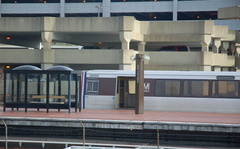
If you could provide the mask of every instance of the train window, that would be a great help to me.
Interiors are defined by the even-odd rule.
[[[208,81],[196,80],[186,80],[188,81],[184,81],[183,97],[184,96],[200,97],[208,96],[209,94],[209,83]]]
[[[235,76],[217,76],[217,79],[220,80],[234,80],[235,78]]]
[[[238,97],[238,82],[236,81],[213,81],[212,92],[212,96],[215,97],[228,97],[226,98]]]
[[[89,79],[87,80],[86,89],[86,93],[89,94],[97,94],[99,89],[99,80],[97,79]]]
[[[180,96],[180,81],[178,80],[157,80],[156,83],[156,88],[155,92],[156,96]]]

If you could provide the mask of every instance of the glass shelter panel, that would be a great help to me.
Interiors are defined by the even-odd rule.
[[[13,73],[11,74],[7,74],[6,77],[7,77],[6,80],[6,101],[7,103],[11,102],[16,103],[24,103],[25,101],[25,74],[19,73],[21,74],[17,74]]]
[[[68,79],[69,75],[63,74],[50,74],[49,77],[49,103],[52,104],[67,104],[68,102]]]
[[[16,78],[15,74],[7,74],[6,77],[6,94],[5,92],[6,96],[6,102],[17,102],[17,95],[16,88],[14,88],[14,84],[17,84],[17,76]]]
[[[46,84],[47,85],[46,81],[47,75],[45,74],[28,74],[28,102],[31,103],[46,103],[46,92],[47,88]]]

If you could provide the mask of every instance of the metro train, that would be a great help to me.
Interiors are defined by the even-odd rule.
[[[191,71],[150,71],[144,70],[144,111],[170,111],[193,112],[202,112],[225,113],[240,113],[240,72],[235,72]],[[83,109],[134,109],[135,105],[135,71],[121,70],[91,70],[82,72],[81,87],[81,105]]]

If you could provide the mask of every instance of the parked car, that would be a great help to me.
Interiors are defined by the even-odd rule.
[[[159,49],[159,51],[164,51],[175,52],[173,51],[180,52],[186,52],[190,51],[190,48],[188,46],[182,45],[177,45],[175,46],[164,46]]]

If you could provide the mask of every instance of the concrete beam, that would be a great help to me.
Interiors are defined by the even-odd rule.
[[[113,32],[117,32],[120,30],[122,30],[122,25],[119,25],[120,22],[124,20],[120,18],[122,17],[66,17],[64,18],[55,18],[55,22],[54,31],[57,32],[69,32],[76,33],[80,32],[87,33],[87,32],[92,33],[98,32],[102,33],[105,32],[109,33]]]
[[[216,25],[218,26],[214,26],[213,31],[212,37],[217,38],[227,38],[228,36],[228,26],[224,26]]]
[[[199,42],[200,44],[201,40],[201,35],[199,34],[151,34],[149,35],[145,35],[144,41],[147,42],[167,42],[171,43],[178,42],[189,42],[187,43],[195,42]]]
[[[230,7],[220,8],[218,10],[218,19],[240,19],[240,2],[239,5]]]
[[[40,64],[41,62],[41,54],[40,50],[26,49],[0,49],[0,53],[4,53],[5,54],[0,54],[0,63],[13,64],[21,63],[24,64]]]
[[[133,31],[134,29],[134,22],[135,18],[134,17],[122,16],[124,17],[119,17],[119,31]]]
[[[7,33],[16,32],[21,32],[19,33],[26,32],[37,32],[41,31],[41,26],[42,18],[40,17],[1,17],[0,20],[0,32],[9,32]]]
[[[119,42],[119,35],[117,34],[111,34],[105,33],[107,34],[99,33],[90,34],[82,33],[77,34],[69,33],[64,33],[54,32],[53,35],[53,40],[56,41],[60,41],[65,43],[80,44],[85,42],[88,43],[108,42]]]

